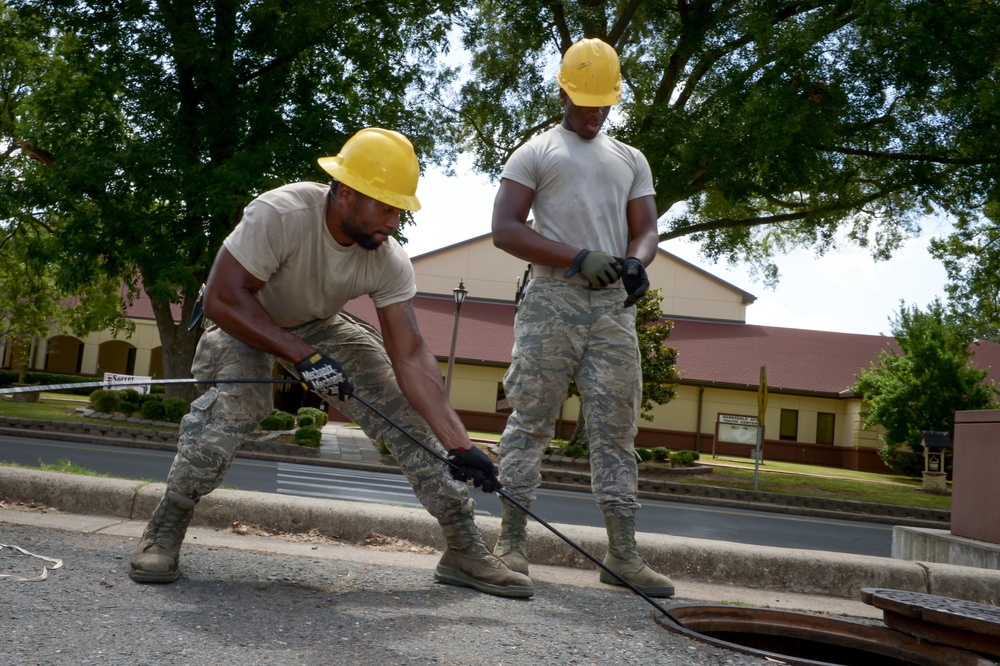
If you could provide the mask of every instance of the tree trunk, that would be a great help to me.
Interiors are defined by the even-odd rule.
[[[161,342],[164,373],[164,378],[188,378],[192,376],[190,370],[196,347],[202,331],[200,325],[190,332],[186,329],[195,298],[186,296],[182,304],[180,322],[174,322],[169,303],[163,304],[151,299],[153,309]],[[204,386],[179,384],[166,386],[166,396],[184,398],[189,402],[195,399],[204,392]]]

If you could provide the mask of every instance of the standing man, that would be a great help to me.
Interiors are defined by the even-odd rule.
[[[650,167],[641,152],[600,132],[612,105],[621,102],[620,60],[612,47],[599,39],[583,39],[566,51],[558,77],[564,114],[561,124],[536,137],[513,153],[504,168],[493,211],[492,228],[494,245],[532,264],[532,276],[516,316],[513,361],[504,379],[505,394],[513,410],[500,441],[500,478],[508,493],[528,507],[541,481],[541,458],[554,433],[554,424],[571,380],[577,380],[589,444],[593,491],[604,516],[610,544],[604,564],[650,596],[667,597],[675,594],[672,580],[652,570],[636,550],[637,466],[634,449],[642,386],[634,304],[650,287],[644,267],[654,259],[658,243],[654,190]],[[501,533],[494,551],[512,570],[527,574],[526,514],[504,500]],[[600,581],[620,585],[619,581],[602,570]],[[531,210],[534,214],[533,228],[526,223]]]
[[[210,273],[204,293],[204,312],[208,322],[191,367],[195,379],[242,379],[270,377],[275,359],[327,401],[340,398],[339,408],[361,426],[370,439],[385,441],[425,508],[439,520],[448,546],[435,571],[436,580],[501,596],[530,597],[534,589],[529,577],[513,572],[487,549],[473,520],[473,503],[466,485],[451,477],[470,478],[491,493],[496,481],[491,460],[472,443],[444,393],[438,365],[418,331],[411,301],[416,291],[412,264],[392,235],[399,227],[400,210],[418,210],[420,205],[415,195],[420,167],[411,143],[397,132],[370,127],[355,134],[335,157],[320,158],[319,164],[334,180],[331,184],[293,183],[265,193],[246,206],[240,223],[224,241]],[[167,489],[131,559],[131,579],[145,583],[168,583],[179,578],[179,551],[197,501],[220,485],[245,437],[273,410],[271,387],[265,384],[219,383],[195,400],[180,426],[178,451],[167,479]],[[452,471],[359,402],[344,399],[356,394],[390,415],[419,438],[448,456],[459,468]],[[339,314],[345,303],[362,295],[370,295],[376,307],[384,342],[375,329]]]

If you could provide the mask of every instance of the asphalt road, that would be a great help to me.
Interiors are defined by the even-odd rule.
[[[737,543],[886,557],[891,555],[892,528],[888,525],[651,500],[643,500],[637,523],[641,531]],[[237,458],[222,485],[227,488],[291,495],[414,506],[418,503],[405,479],[397,474]],[[56,463],[65,460],[84,468],[115,477],[164,482],[173,457],[172,452],[0,435],[0,460],[27,466]],[[590,494],[542,489],[532,509],[541,517],[554,524],[571,524],[601,527],[604,522]],[[501,512],[497,496],[473,491],[478,513],[497,516]]]

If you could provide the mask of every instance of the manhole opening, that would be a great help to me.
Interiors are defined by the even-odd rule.
[[[733,606],[692,605],[672,607],[667,615],[657,613],[654,620],[667,629],[710,644],[796,666],[991,666],[997,663],[971,652],[920,640],[887,627],[786,611]]]
[[[710,632],[703,635],[725,642],[742,646],[757,651],[764,651],[771,655],[779,655],[808,661],[799,663],[826,664],[841,666],[913,666],[916,662],[898,659],[880,654],[875,654],[868,650],[844,647],[814,640],[761,635],[753,633],[733,632]]]

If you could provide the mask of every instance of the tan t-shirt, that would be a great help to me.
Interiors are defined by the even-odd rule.
[[[409,258],[398,243],[392,237],[375,250],[366,250],[358,245],[342,246],[332,237],[325,223],[326,201],[330,186],[317,183],[294,183],[264,193],[246,206],[241,221],[224,241],[224,246],[249,273],[266,283],[256,296],[277,326],[288,328],[336,315],[349,300],[368,294],[378,308],[411,299],[416,293],[414,274]]]
[[[572,245],[606,252],[615,256],[625,256],[629,240],[626,211],[629,200],[655,194],[649,163],[640,151],[601,132],[591,140],[583,139],[573,132],[557,125],[516,150],[505,165],[501,176],[535,190],[532,206],[534,217],[533,228],[547,238]]]

